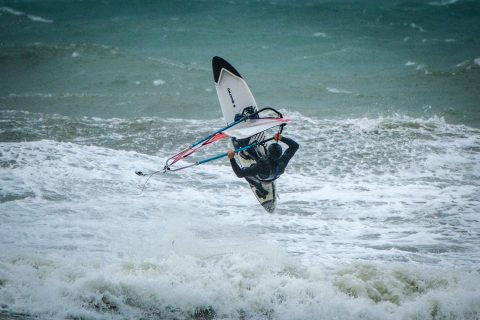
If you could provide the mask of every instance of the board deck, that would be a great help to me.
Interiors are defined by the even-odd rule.
[[[247,84],[238,71],[229,63],[225,60],[219,57],[212,58],[212,65],[215,85],[223,116],[227,125],[233,123],[237,114],[242,114],[246,108],[250,108],[253,112],[257,111],[257,104]],[[271,213],[275,211],[276,201],[275,182],[261,182],[264,189],[269,193],[263,198],[257,195],[255,186],[249,183],[253,193],[265,210]],[[262,132],[249,138],[239,140],[232,138],[231,140],[234,148],[243,147],[255,141],[260,141],[265,139],[264,133]],[[241,167],[249,167],[255,164],[256,161],[250,157],[237,154],[235,158]],[[255,152],[260,156],[265,156],[265,149],[261,146],[257,146],[248,152]]]

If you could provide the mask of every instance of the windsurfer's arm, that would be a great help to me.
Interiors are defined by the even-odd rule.
[[[281,160],[285,163],[285,167],[287,165],[290,160],[294,155],[298,149],[300,145],[293,140],[289,138],[284,137],[280,134],[278,134],[273,137],[278,141],[280,141],[286,144],[288,147],[283,154],[281,158]]]
[[[232,150],[228,150],[227,153],[232,168],[237,177],[242,178],[250,176],[254,176],[258,174],[256,166],[243,168],[240,168],[234,157],[234,153]]]

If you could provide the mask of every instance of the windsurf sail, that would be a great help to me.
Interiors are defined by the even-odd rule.
[[[172,165],[181,160],[189,156],[203,147],[227,137],[227,136],[228,135],[223,132],[218,132],[212,135],[211,135],[206,138],[191,145],[190,147],[183,150],[177,154],[168,159],[166,162],[164,169],[168,170]]]
[[[285,119],[280,112],[272,108],[265,108],[250,114],[246,115],[234,122],[201,139],[173,156],[168,158],[163,169],[164,173],[168,171],[176,171],[201,164],[225,157],[228,153],[224,153],[202,160],[198,161],[192,164],[177,168],[171,168],[175,163],[191,155],[204,147],[228,137],[232,137],[238,139],[245,139],[272,128],[279,127],[279,132],[283,131],[283,127],[289,122],[289,119]],[[270,138],[262,141],[255,141],[246,146],[234,150],[235,153],[266,143],[274,138]],[[260,117],[266,111],[273,111],[275,116]],[[145,176],[150,174],[145,174],[140,171],[136,171],[137,175]],[[156,171],[156,173],[161,171]]]
[[[280,118],[261,118],[257,119],[248,119],[243,123],[239,125],[223,131],[223,133],[230,137],[234,137],[237,139],[244,139],[277,126],[288,123],[290,119]]]

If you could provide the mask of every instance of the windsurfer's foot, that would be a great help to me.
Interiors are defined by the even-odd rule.
[[[256,191],[257,196],[261,198],[266,198],[267,194],[268,196],[268,191],[262,188],[261,189],[257,188],[256,187],[255,193]]]

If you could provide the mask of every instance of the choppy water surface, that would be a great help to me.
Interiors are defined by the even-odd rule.
[[[206,126],[220,126],[221,119],[203,121],[148,118],[107,120],[43,115],[21,112],[3,112],[2,138],[15,136],[16,126],[7,127],[7,123],[20,123],[27,135],[2,143],[2,231],[1,296],[5,309],[58,317],[200,317],[204,314],[221,318],[306,318],[325,317],[356,318],[360,314],[367,318],[434,318],[434,314],[475,318],[478,313],[478,271],[480,230],[478,225],[479,155],[480,131],[465,126],[451,125],[438,118],[420,120],[403,117],[370,119],[328,120],[309,118],[293,112],[289,134],[303,146],[286,174],[278,181],[280,197],[276,214],[266,214],[256,202],[244,182],[234,177],[226,161],[220,161],[177,174],[155,176],[141,194],[140,187],[144,181],[133,174],[134,169],[158,169],[170,154],[173,146],[168,133],[189,139],[189,132],[202,132]],[[221,152],[228,145],[219,145],[213,152]]]
[[[0,319],[480,319],[480,122],[478,104],[480,89],[479,3],[474,1],[385,2],[381,5],[369,1],[313,2],[184,1],[174,4],[168,2],[20,1],[0,1]],[[277,184],[280,199],[275,214],[267,214],[257,203],[245,181],[235,177],[225,159],[180,172],[154,176],[142,191],[145,179],[135,175],[134,170],[160,170],[168,156],[223,125],[210,70],[210,58],[218,54],[232,62],[247,79],[260,105],[277,107],[292,120],[284,132],[302,146]],[[190,161],[226,151],[229,143],[221,141]]]

